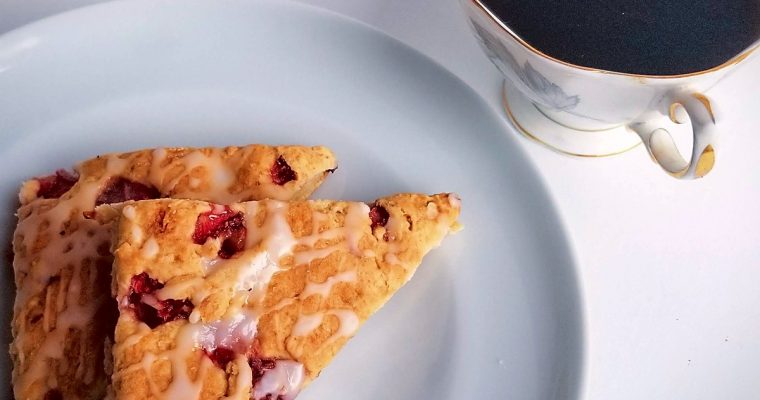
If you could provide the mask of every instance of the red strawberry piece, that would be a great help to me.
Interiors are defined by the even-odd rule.
[[[159,301],[158,316],[163,323],[180,319],[187,319],[192,312],[194,307],[192,303],[189,299],[185,299],[181,300],[177,299],[169,299]]]
[[[211,351],[205,349],[204,351],[207,356],[213,361],[215,365],[222,369],[225,369],[227,364],[233,361],[236,355],[236,353],[231,349],[224,347],[218,347]]]
[[[273,182],[278,185],[283,185],[289,182],[297,179],[297,174],[292,169],[282,156],[279,156],[275,162],[272,166],[270,170],[271,177]]]
[[[53,198],[59,198],[73,187],[74,184],[78,181],[79,177],[76,173],[69,172],[63,169],[59,169],[52,175],[36,178],[39,183],[39,188],[36,196],[48,199]]]
[[[236,212],[227,206],[215,206],[212,210],[199,215],[192,238],[195,244],[203,244],[210,238],[221,238],[222,242],[221,247],[218,253],[219,257],[226,259],[245,249],[247,231],[245,224],[244,216],[242,212]]]
[[[151,306],[142,302],[138,302],[131,305],[135,312],[137,319],[145,323],[152,329],[156,328],[162,324],[162,320],[158,315],[158,310]],[[142,300],[142,295],[139,295],[141,300]]]
[[[145,323],[152,329],[164,323],[180,319],[187,319],[191,313],[194,307],[192,303],[189,299],[180,300],[176,299],[157,300],[154,293],[158,290],[164,287],[164,284],[155,279],[151,278],[146,272],[132,276],[130,290],[127,298],[130,308],[133,309],[138,319]]]
[[[105,186],[101,191],[96,200],[95,205],[119,203],[130,200],[138,200],[155,199],[160,197],[159,191],[154,187],[137,182],[121,177],[113,177],[108,180]]]
[[[385,226],[387,223],[389,218],[389,214],[387,210],[383,206],[377,205],[373,205],[370,209],[369,215],[371,222],[371,228],[373,229],[379,226]]]
[[[275,369],[276,365],[276,360],[271,358],[264,358],[253,356],[249,356],[248,362],[252,370],[252,386],[255,386],[261,379],[264,375],[267,370]]]
[[[156,291],[164,287],[164,284],[155,279],[151,278],[145,271],[139,274],[132,277],[130,284],[130,296],[133,294],[152,294]]]

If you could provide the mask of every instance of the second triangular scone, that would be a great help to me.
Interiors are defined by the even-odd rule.
[[[280,202],[271,200],[222,206],[196,201],[162,200],[128,203],[122,210],[114,242],[114,293],[120,308],[113,351],[114,358],[113,395],[118,399],[218,399],[291,400],[327,365],[360,325],[410,279],[423,257],[456,227],[461,201],[453,194],[433,195],[401,194],[377,200],[374,204],[331,201]]]

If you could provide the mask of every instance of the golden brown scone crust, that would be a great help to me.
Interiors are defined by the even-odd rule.
[[[108,306],[112,258],[109,252],[111,234],[110,227],[94,219],[84,218],[83,213],[95,209],[95,200],[113,177],[121,177],[156,189],[162,197],[194,198],[218,202],[231,202],[265,198],[302,199],[307,197],[336,165],[334,155],[324,147],[250,145],[239,147],[213,148],[168,148],[102,155],[79,164],[75,169],[79,176],[75,184],[59,198],[44,199],[38,196],[40,181],[33,179],[23,183],[19,196],[21,207],[18,211],[19,223],[13,239],[15,283],[18,289],[12,325],[14,340],[10,349],[13,365],[14,392],[17,399],[40,399],[61,394],[64,399],[102,399],[108,382],[104,367],[104,339],[111,334],[115,321],[115,306]],[[296,178],[280,185],[273,182],[272,167],[280,158],[294,171]]]
[[[248,234],[246,249],[208,270],[209,260],[218,260],[221,239],[210,238],[203,244],[195,244],[192,239],[199,216],[212,210],[212,204],[195,201],[173,200],[142,201],[125,205],[114,238],[113,293],[120,305],[120,315],[115,334],[113,390],[117,399],[163,399],[167,390],[173,389],[172,363],[167,360],[145,364],[146,357],[163,358],[162,354],[182,354],[190,380],[200,379],[202,391],[188,399],[251,398],[250,382],[242,393],[237,379],[242,370],[237,363],[229,363],[225,370],[212,364],[200,346],[184,351],[177,350],[178,334],[193,326],[207,324],[247,312],[257,315],[257,332],[248,349],[248,357],[295,361],[303,365],[304,377],[301,388],[313,380],[368,317],[380,308],[412,275],[426,253],[438,244],[451,229],[456,230],[460,204],[456,195],[399,194],[378,200],[370,205],[338,201],[254,202],[231,205],[231,211],[243,213]],[[189,319],[173,320],[151,329],[137,318],[127,301],[132,278],[144,273],[172,288],[173,297],[193,299],[194,310]],[[248,293],[247,304],[240,306],[240,276],[255,263],[256,255],[272,251],[272,243],[266,239],[278,235],[280,243],[291,241],[291,245],[276,262],[276,272]],[[387,222],[373,224],[369,214],[376,207],[388,212]],[[275,227],[273,221],[284,222],[287,232]],[[178,356],[166,356],[176,362]]]

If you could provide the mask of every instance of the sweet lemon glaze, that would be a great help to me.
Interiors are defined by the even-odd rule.
[[[305,299],[312,295],[316,294],[326,298],[329,294],[335,284],[341,282],[355,282],[357,278],[356,270],[352,270],[343,272],[328,278],[324,283],[320,283],[308,282],[306,287],[299,296]]]
[[[280,393],[284,400],[293,400],[300,390],[304,379],[304,370],[303,365],[294,361],[285,360],[283,361],[278,361],[275,368],[267,371],[261,379],[253,389],[252,398],[257,400],[266,398],[269,393]]]
[[[233,361],[237,374],[231,382],[226,399],[247,399],[262,400],[269,396],[290,400],[296,397],[306,382],[304,365],[294,360],[276,360],[276,368],[264,370],[263,376],[251,388],[253,372],[245,357],[246,352],[255,341],[260,316],[313,296],[326,300],[337,283],[357,284],[357,269],[348,269],[329,277],[323,282],[308,282],[296,298],[285,298],[273,307],[266,308],[263,303],[273,276],[286,268],[279,263],[283,257],[292,256],[296,266],[307,264],[337,251],[346,251],[358,257],[368,256],[358,246],[363,235],[370,234],[369,206],[363,203],[349,203],[343,226],[319,231],[320,224],[328,219],[327,214],[312,210],[313,229],[310,235],[295,238],[286,218],[288,203],[271,200],[232,205],[232,210],[244,212],[247,226],[246,248],[232,258],[204,260],[205,276],[177,282],[170,281],[155,294],[160,299],[189,297],[196,307],[186,322],[181,325],[174,348],[156,354],[147,352],[141,362],[113,374],[113,381],[117,382],[123,375],[136,369],[142,369],[150,384],[150,394],[159,399],[194,399],[200,396],[205,378],[210,368],[217,368],[208,357],[204,357],[195,380],[187,380],[188,360],[194,351],[209,351],[221,347],[232,349],[237,354]],[[320,326],[327,317],[337,318],[340,327],[320,346],[323,348],[342,338],[351,338],[362,322],[352,309],[329,309],[311,314],[301,314],[291,328],[290,337],[306,337]],[[229,290],[233,295],[228,308],[220,319],[211,321],[203,320],[197,306],[213,293],[203,282],[213,279],[214,274],[231,275],[237,278],[225,281],[226,287],[217,287],[212,290]],[[172,379],[166,390],[160,391],[151,380],[151,367],[156,360],[168,360],[172,367]],[[128,317],[142,327],[116,347],[114,354],[118,357],[120,347],[137,343],[146,333],[147,325]],[[388,230],[401,229],[401,223],[392,216],[388,222]],[[263,206],[266,216],[262,224],[254,218]],[[390,254],[400,250],[399,244],[390,242],[389,246]],[[333,244],[317,250],[313,246],[326,241]],[[441,229],[451,227],[450,221],[440,220]],[[440,218],[437,209],[435,215],[428,214],[434,221]],[[128,205],[123,211],[125,215],[133,213]],[[122,309],[122,318],[130,311]],[[302,354],[293,354],[297,359]]]
[[[106,174],[96,180],[79,181],[77,193],[67,194],[58,200],[40,200],[32,214],[19,222],[16,233],[21,239],[21,245],[26,251],[27,258],[16,255],[13,262],[18,286],[13,312],[24,321],[24,309],[32,297],[39,294],[55,279],[59,279],[63,268],[67,266],[74,267],[68,286],[61,281],[56,305],[46,305],[43,318],[43,324],[46,335],[36,352],[26,355],[23,349],[29,346],[24,335],[17,336],[13,343],[22,368],[14,383],[18,388],[24,388],[39,380],[48,378],[47,387],[57,388],[56,375],[50,373],[49,359],[56,359],[60,369],[77,368],[76,377],[86,383],[91,383],[97,371],[84,360],[86,347],[81,345],[77,359],[63,357],[65,339],[71,329],[84,331],[105,299],[101,297],[80,301],[81,290],[95,285],[95,265],[90,267],[87,281],[83,281],[82,267],[85,262],[94,263],[98,258],[97,245],[110,242],[110,231],[93,220],[87,220],[82,215],[83,211],[92,210],[100,189],[111,176],[118,175],[123,169],[123,163],[116,157],[108,157]],[[67,227],[74,230],[62,236],[59,232],[68,232]]]
[[[172,197],[183,198],[214,199],[214,201],[222,203],[238,201],[239,197],[228,192],[229,187],[235,182],[236,168],[225,162],[222,156],[223,149],[216,148],[211,150],[209,156],[200,151],[194,151],[181,158],[182,171],[192,171],[200,167],[208,171],[205,181],[191,176],[188,189],[174,191],[181,179],[185,177],[185,174],[179,174],[166,182],[166,168],[161,166],[167,155],[166,149],[159,148],[152,151],[153,161],[150,168],[149,181],[153,186],[172,188],[167,192],[172,194]],[[207,183],[205,188],[199,187],[203,182]]]
[[[236,182],[238,171],[250,169],[249,165],[244,164],[246,157],[242,155],[225,159],[224,154],[226,150],[222,148],[210,148],[203,151],[194,151],[187,154],[179,160],[175,160],[167,165],[163,165],[168,155],[168,151],[162,147],[152,151],[152,162],[148,178],[149,182],[154,186],[160,188],[167,188],[166,193],[173,198],[197,199],[211,201],[223,204],[228,204],[245,200],[269,198],[284,200],[291,199],[296,191],[288,185],[278,185],[266,180],[247,188],[240,188],[241,192],[229,190]],[[199,171],[198,167],[206,172],[202,179],[190,172]],[[264,171],[256,171],[260,177],[268,177],[270,172],[268,168]],[[180,187],[179,182],[188,177],[186,187]],[[175,175],[177,167],[181,173]]]
[[[238,354],[234,361],[238,372],[232,392],[227,398],[244,398],[263,399],[268,394],[280,395],[285,399],[293,399],[298,393],[304,381],[304,369],[301,363],[288,360],[277,360],[275,369],[265,370],[263,376],[252,389],[252,371],[244,356],[253,343],[259,318],[265,311],[262,304],[273,275],[282,269],[279,260],[284,256],[294,254],[294,247],[301,245],[311,247],[321,240],[346,238],[337,244],[324,249],[298,251],[296,264],[305,264],[337,250],[346,250],[358,253],[362,229],[369,224],[369,207],[362,203],[350,203],[344,227],[318,232],[316,226],[312,235],[295,238],[285,217],[289,204],[278,201],[270,200],[259,202],[251,202],[233,206],[247,215],[247,249],[232,258],[205,260],[206,272],[205,279],[213,279],[213,275],[234,273],[235,279],[229,280],[229,287],[216,290],[232,290],[232,299],[222,319],[217,321],[202,321],[198,307],[194,309],[185,325],[180,326],[175,348],[158,354],[146,353],[142,361],[124,370],[114,372],[113,381],[137,368],[143,369],[146,377],[151,377],[150,370],[155,360],[168,359],[172,366],[172,381],[166,391],[160,391],[151,380],[150,390],[153,397],[165,399],[190,399],[199,397],[208,368],[216,368],[210,360],[204,357],[197,377],[192,383],[187,380],[188,357],[192,352],[201,349],[211,350],[222,347],[234,350]],[[204,286],[204,279],[196,278],[166,285],[155,293],[158,299],[181,298],[186,293],[194,304],[199,305],[212,293]],[[356,270],[335,275],[323,283],[309,283],[304,291],[306,296],[317,295],[327,297],[336,282],[356,282]],[[351,336],[359,326],[359,319],[352,310],[330,310],[331,314],[339,317],[341,325],[334,338]],[[126,338],[124,343],[137,343],[146,333],[142,328]],[[266,218],[262,226],[256,226],[255,217],[260,207],[266,207]],[[133,206],[127,206],[121,211],[125,218],[134,214]],[[326,215],[314,211],[314,222],[326,220]],[[294,326],[294,335],[309,333]],[[142,246],[143,251],[149,243],[156,241],[149,237]],[[131,235],[140,241],[143,232]],[[126,296],[121,301],[122,306],[126,306]]]
[[[310,334],[321,325],[326,316],[332,315],[338,318],[339,324],[339,329],[319,347],[320,349],[328,346],[337,340],[343,337],[351,337],[356,331],[360,324],[358,317],[352,310],[337,309],[328,311],[315,313],[310,315],[300,315],[290,334],[295,337],[304,337]]]
[[[82,175],[71,190],[58,199],[38,199],[39,182],[35,180],[26,181],[21,190],[20,199],[25,205],[20,211],[20,221],[16,230],[16,254],[13,264],[18,288],[14,306],[14,320],[26,321],[32,298],[41,294],[56,280],[60,281],[55,304],[46,304],[42,319],[44,338],[35,351],[29,351],[38,341],[23,331],[16,332],[12,349],[19,359],[19,366],[14,373],[14,392],[21,397],[28,386],[40,381],[47,388],[58,388],[57,374],[50,369],[50,361],[56,359],[58,372],[76,368],[75,378],[84,384],[91,384],[97,375],[102,375],[86,357],[87,345],[78,346],[79,354],[74,358],[64,357],[64,343],[71,330],[81,331],[80,341],[85,342],[95,315],[107,297],[109,288],[98,288],[95,281],[97,276],[95,262],[110,256],[98,253],[98,246],[110,243],[110,227],[83,217],[82,212],[94,210],[96,198],[111,177],[126,175],[143,151],[134,153],[104,155],[106,171],[97,171],[98,176]],[[223,159],[223,149],[211,149],[208,154],[196,149],[180,157],[167,161],[167,149],[157,149],[151,152],[149,172],[143,183],[149,183],[163,193],[178,197],[201,199],[219,202],[229,202],[263,196],[291,197],[297,188],[286,188],[267,181],[234,195],[229,191],[243,160],[250,149],[244,147],[234,158]],[[143,246],[143,255],[147,258],[155,257],[159,250],[156,242],[148,240]],[[190,188],[177,188],[178,183],[185,177],[189,177]],[[70,277],[62,277],[61,273],[67,267],[73,270]],[[201,170],[206,174],[203,180],[193,177]],[[125,218],[135,217],[132,210],[125,209]],[[48,292],[46,298],[51,301],[53,294]],[[83,163],[75,168],[81,172]],[[84,272],[83,265],[90,265]]]

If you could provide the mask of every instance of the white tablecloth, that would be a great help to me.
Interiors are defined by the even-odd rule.
[[[583,296],[586,354],[584,399],[760,399],[760,237],[760,156],[754,155],[760,151],[760,56],[753,61],[708,94],[718,106],[722,135],[715,168],[707,178],[693,182],[678,182],[659,171],[650,161],[642,148],[609,159],[582,159],[560,156],[524,139],[519,142],[540,171],[564,219],[578,260],[578,275]],[[457,0],[300,0],[362,20],[403,41],[435,59],[474,88],[498,109],[500,77],[479,49],[466,24]],[[99,2],[94,0],[0,0],[0,33],[61,11]]]

